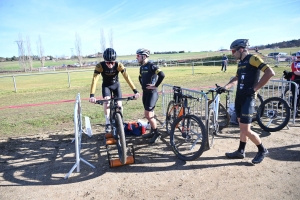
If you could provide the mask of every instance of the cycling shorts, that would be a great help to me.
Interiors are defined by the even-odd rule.
[[[251,124],[253,115],[255,108],[255,103],[256,99],[254,97],[250,96],[245,96],[239,95],[241,96],[237,96],[235,100],[235,111],[238,119],[239,117],[240,119],[240,123],[247,124]]]
[[[158,94],[155,90],[155,92],[143,91],[142,101],[144,106],[144,109],[147,111],[153,111],[155,107],[156,103],[158,99]]]
[[[103,97],[107,97],[108,95],[110,98],[112,94],[115,98],[122,98],[122,94],[119,82],[117,82],[113,84],[108,86],[103,84],[102,85],[102,95]]]

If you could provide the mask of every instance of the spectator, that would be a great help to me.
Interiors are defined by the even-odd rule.
[[[222,62],[222,66],[221,71],[222,71],[226,72],[227,68],[228,59],[226,55],[224,54],[223,53]]]

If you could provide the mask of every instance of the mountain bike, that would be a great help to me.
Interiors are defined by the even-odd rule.
[[[193,99],[199,102],[200,98],[196,98],[190,95],[183,95],[180,87],[174,85],[173,89],[174,93],[174,99],[169,104],[167,112],[166,122],[167,126],[167,130],[170,135],[170,142],[173,151],[178,158],[184,161],[191,161],[196,159],[200,157],[204,151],[206,146],[207,138],[207,133],[204,125],[200,118],[190,113],[190,107],[188,107],[188,99]]]
[[[125,135],[124,131],[123,120],[122,108],[118,105],[118,101],[126,100],[127,101],[136,99],[134,98],[136,97],[132,96],[130,97],[116,98],[112,97],[111,99],[107,100],[97,100],[96,103],[97,104],[103,105],[103,103],[109,103],[110,105],[110,121],[112,129],[112,139],[116,141],[116,145],[118,152],[119,159],[122,164],[126,164],[127,158],[127,148]],[[111,142],[114,143],[114,141]]]
[[[228,92],[228,97],[229,95],[230,90],[220,91],[217,89],[221,87],[219,86],[216,83],[216,88],[211,89],[207,92],[205,93],[207,94],[211,93],[212,94],[212,98],[208,103],[208,107],[209,107],[207,124],[208,134],[208,146],[211,147],[213,146],[214,138],[219,132],[221,130],[229,125],[230,117],[230,116],[227,110],[224,106],[220,101],[220,94],[227,92]],[[227,104],[226,102],[226,106],[227,108]]]

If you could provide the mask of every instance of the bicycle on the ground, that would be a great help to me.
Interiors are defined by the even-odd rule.
[[[127,158],[127,147],[125,135],[124,131],[123,120],[122,108],[118,105],[118,101],[122,101],[124,100],[128,101],[131,100],[135,100],[135,99],[134,95],[130,97],[116,98],[112,97],[111,99],[105,100],[97,100],[96,103],[97,104],[103,105],[103,103],[108,103],[109,101],[110,107],[109,105],[110,111],[110,121],[112,129],[112,138],[116,141],[116,145],[118,152],[119,159],[122,164],[126,164]]]
[[[173,151],[178,158],[184,161],[191,161],[199,158],[202,154],[204,152],[207,140],[207,135],[205,127],[203,123],[200,118],[190,113],[190,109],[188,99],[192,99],[200,102],[200,98],[196,98],[190,95],[186,95],[182,93],[182,89],[177,86],[173,86],[174,95],[174,99],[169,104],[168,109],[166,115],[166,123],[167,131],[170,135],[170,142]]]

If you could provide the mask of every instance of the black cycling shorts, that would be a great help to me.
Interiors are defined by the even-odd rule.
[[[114,97],[117,98],[122,98],[122,94],[119,82],[117,82],[112,85],[107,86],[107,85],[102,84],[102,96],[104,97],[109,96],[110,98],[112,93]]]
[[[145,110],[148,111],[153,111],[155,107],[156,103],[158,99],[158,93],[156,92],[146,92],[144,91],[143,93],[142,100],[144,107]]]
[[[253,115],[255,108],[255,98],[252,96],[237,96],[235,100],[235,111],[238,119],[239,117],[240,119],[240,123],[247,124],[251,124]]]

